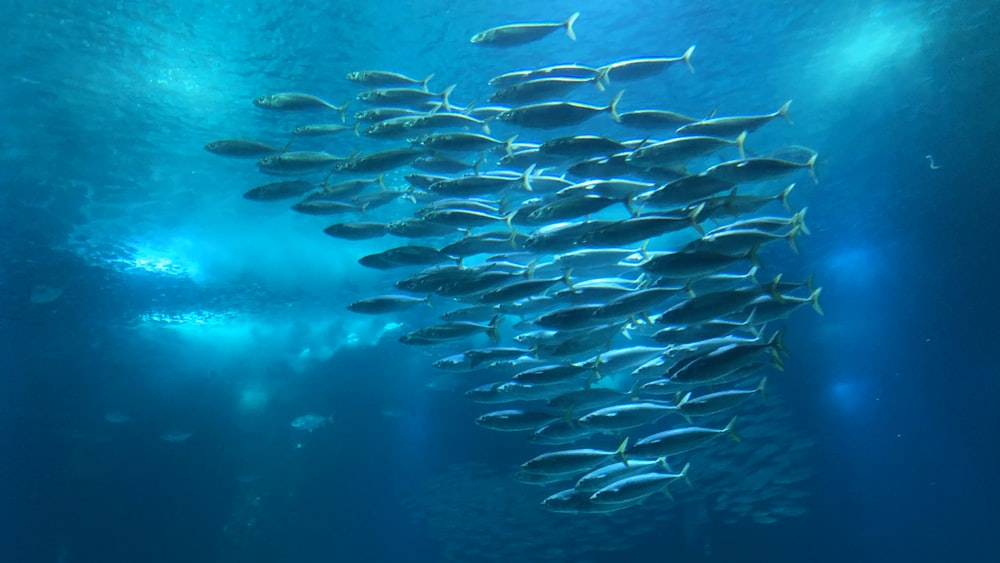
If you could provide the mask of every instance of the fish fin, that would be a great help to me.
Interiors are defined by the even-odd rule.
[[[820,287],[814,290],[810,296],[809,300],[813,308],[819,315],[823,316],[824,312],[819,303],[819,298],[822,288]]]
[[[737,434],[735,428],[738,416],[734,416],[722,431],[729,435],[731,439],[737,442],[741,442],[741,437]]]
[[[809,170],[810,177],[812,178],[815,184],[819,184],[819,180],[816,172],[815,165],[818,157],[818,153],[815,153],[807,162],[806,164]]]
[[[687,476],[687,473],[690,466],[690,462],[687,462],[678,475],[678,477],[684,480],[690,489],[694,489],[693,485]]]
[[[767,379],[765,375],[756,388],[755,391],[760,394],[762,398],[766,401],[767,397],[765,391],[765,386]]]
[[[420,81],[422,88],[425,92],[429,92],[428,85],[429,81],[435,76],[435,73],[431,73],[426,76]]]
[[[661,456],[654,461],[668,472],[673,474],[673,470],[670,466],[667,460],[666,456]]]
[[[533,192],[533,188],[530,181],[531,176],[534,174],[536,167],[536,163],[532,163],[524,172],[521,177],[521,183],[524,188],[526,192]]]
[[[340,106],[331,106],[331,108],[337,110],[341,118],[342,123],[346,123],[346,112],[350,104],[350,100],[345,102]]]
[[[688,391],[684,396],[680,398],[674,406],[675,408],[680,407],[687,403],[690,399],[692,395],[692,391]]]
[[[567,287],[571,289],[575,289],[572,280],[571,281],[572,268],[567,268],[563,273],[561,280]]]
[[[429,307],[433,309],[435,307],[434,306],[431,300],[433,295],[434,294],[428,294],[424,299],[425,304]]]
[[[788,241],[793,251],[797,254],[799,254],[798,246],[796,242],[796,238],[801,229],[797,226],[794,226],[787,234]]]
[[[695,70],[693,66],[690,61],[692,55],[695,49],[696,45],[691,45],[685,52],[682,57],[682,60],[686,65],[691,73],[694,74]]]
[[[375,181],[381,189],[383,191],[387,191],[388,188],[384,182],[384,173],[380,173],[376,178]]]
[[[631,217],[636,217],[638,213],[637,212],[633,205],[633,199],[634,193],[629,193],[623,200],[623,204]]]
[[[795,124],[794,123],[789,114],[789,108],[792,101],[791,99],[783,104],[776,113],[775,116],[779,116],[784,118],[786,120],[791,124]]]
[[[704,229],[698,220],[698,217],[705,208],[705,202],[700,202],[689,214],[689,218],[692,222],[692,226],[701,234],[704,236],[706,233]]]
[[[595,76],[599,89],[603,92],[606,88],[605,84],[606,85],[610,85],[610,81],[608,75],[611,66],[607,65],[597,69],[597,72]]]
[[[449,102],[449,97],[456,87],[458,83],[450,85],[441,92],[442,102],[441,107],[445,107],[445,111],[450,111],[453,109]]]
[[[756,277],[756,273],[759,271],[759,266],[755,265],[749,269],[747,276],[754,285],[758,284]]]
[[[794,188],[796,184],[792,183],[787,187],[779,194],[779,198],[782,203],[783,207],[788,211],[790,211],[790,207],[788,201],[788,197]],[[794,215],[792,219],[794,220]]]
[[[621,442],[617,449],[616,448],[615,454],[624,462],[627,467],[628,464],[628,459],[625,454],[626,449],[630,438],[626,436]]]
[[[499,328],[502,323],[504,318],[502,314],[496,314],[491,320],[487,331],[487,335],[492,343],[498,344],[500,340]]]
[[[513,156],[513,143],[517,138],[519,134],[515,134],[507,139],[503,142],[505,153],[509,156]]]
[[[481,151],[479,154],[479,158],[475,161],[472,168],[475,176],[480,176],[480,165],[484,164],[486,159],[485,152]]]
[[[608,109],[610,113],[613,120],[617,123],[621,123],[621,118],[617,111],[617,107],[619,102],[621,98],[624,93],[624,90],[620,90],[614,97],[611,101],[607,109]]]
[[[743,131],[736,139],[736,143],[740,154],[741,160],[746,160],[745,141],[748,134],[747,131]]]
[[[566,27],[566,32],[569,38],[574,41],[576,40],[576,36],[574,31],[573,26],[580,14],[578,11],[569,17],[562,25]]]
[[[812,234],[804,222],[804,218],[808,207],[805,207],[793,215],[792,219],[792,223],[797,226],[798,226],[801,232],[806,235]]]
[[[356,121],[352,128],[353,130],[355,135],[360,137],[362,134],[361,127],[363,122],[361,121]]]

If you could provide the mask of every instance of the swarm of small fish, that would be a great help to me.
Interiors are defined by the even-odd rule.
[[[300,198],[290,208],[305,215],[352,215],[322,230],[337,239],[362,240],[391,236],[398,242],[358,260],[365,267],[397,273],[394,291],[357,300],[347,308],[359,314],[394,315],[427,303],[440,318],[404,333],[399,341],[440,354],[433,366],[467,380],[467,397],[495,409],[475,421],[487,430],[526,433],[532,442],[556,448],[524,462],[517,478],[525,483],[562,488],[542,501],[549,511],[600,514],[635,507],[679,481],[693,487],[700,468],[690,460],[700,450],[729,447],[738,437],[740,408],[764,395],[767,372],[783,367],[783,319],[807,304],[822,313],[812,280],[789,282],[779,273],[760,276],[768,258],[796,252],[798,237],[809,234],[804,209],[789,211],[790,177],[806,171],[815,179],[816,152],[793,146],[762,154],[751,133],[779,118],[788,118],[790,100],[771,113],[696,118],[658,107],[621,111],[625,85],[648,78],[683,81],[696,47],[691,46],[678,55],[620,60],[598,67],[566,63],[513,71],[488,79],[493,91],[486,105],[463,106],[452,102],[457,86],[431,89],[432,74],[419,79],[379,70],[351,72],[346,78],[362,88],[355,100],[366,106],[346,125],[348,104],[336,105],[310,94],[288,92],[262,96],[253,101],[257,107],[309,117],[337,115],[338,121],[298,125],[285,147],[232,138],[208,143],[206,150],[228,156],[254,158],[261,173],[293,177],[248,190],[246,199],[272,201]],[[562,22],[505,25],[478,33],[470,42],[476,46],[514,47],[543,39],[561,28],[573,40],[576,14]],[[348,132],[386,144],[384,149],[360,152],[290,149],[303,137],[343,139]],[[619,123],[620,137],[587,134],[586,124],[600,120]],[[585,87],[608,100],[601,105],[571,101]],[[605,441],[607,448],[588,447],[592,441]]]

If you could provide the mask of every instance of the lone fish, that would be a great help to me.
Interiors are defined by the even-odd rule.
[[[576,36],[573,30],[573,25],[579,16],[579,11],[560,23],[530,23],[510,24],[489,29],[479,33],[472,37],[470,42],[478,45],[496,47],[505,47],[522,45],[539,40],[547,36],[559,28],[565,28],[567,34],[571,40],[576,40]]]

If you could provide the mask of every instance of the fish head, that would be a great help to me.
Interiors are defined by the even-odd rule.
[[[273,95],[265,95],[254,99],[253,101],[254,105],[264,108],[268,108],[272,106],[274,97]]]
[[[510,110],[499,113],[496,118],[503,121],[512,121],[516,118],[516,114],[513,110]]]
[[[351,81],[359,81],[365,78],[366,73],[362,72],[354,71],[356,72],[350,72],[346,74],[346,78]]]
[[[489,39],[490,35],[490,31],[484,31],[477,34],[470,39],[470,43],[475,44],[481,43]]]
[[[377,95],[376,91],[370,90],[364,91],[359,93],[356,97],[360,101],[370,101],[375,99]]]
[[[276,155],[268,156],[261,159],[256,163],[260,167],[266,167],[276,165],[279,161],[277,154]]]

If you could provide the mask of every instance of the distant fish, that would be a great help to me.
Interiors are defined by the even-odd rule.
[[[207,143],[204,148],[211,153],[223,156],[238,158],[260,158],[282,152],[283,149],[273,147],[264,143],[250,140],[238,139],[222,139]]]
[[[182,442],[188,440],[192,435],[192,433],[183,431],[175,431],[166,432],[160,435],[161,439],[168,442]]]
[[[511,24],[492,28],[481,32],[472,37],[470,42],[477,45],[495,47],[506,47],[522,45],[539,40],[547,36],[559,28],[565,28],[567,34],[571,40],[576,40],[576,36],[573,30],[573,25],[580,14],[579,12],[572,14],[566,21],[559,23],[529,23]]]
[[[337,134],[353,128],[351,127],[338,124],[311,124],[313,125],[308,125],[297,127],[291,133],[296,136],[323,136]]]
[[[103,418],[106,421],[113,424],[123,424],[130,421],[132,419],[128,414],[121,411],[110,411],[105,413]]]
[[[296,418],[291,422],[291,426],[298,430],[310,432],[322,428],[327,424],[333,422],[333,415],[327,416],[316,414],[308,414]]]
[[[256,98],[253,102],[256,106],[267,109],[282,110],[293,110],[316,109],[326,108],[335,110],[340,114],[342,121],[346,121],[346,112],[349,102],[345,102],[342,106],[336,106],[315,96],[309,94],[289,92],[266,95]]]
[[[727,137],[739,134],[744,131],[753,132],[778,117],[782,117],[791,122],[788,112],[792,100],[788,100],[775,112],[761,115],[743,116],[715,117],[684,125],[677,129],[677,133],[683,135],[703,135]]]
[[[427,84],[435,75],[432,73],[419,80],[408,77],[402,74],[388,71],[382,71],[374,70],[372,71],[361,71],[351,72],[346,75],[346,79],[361,85],[372,88],[398,87],[419,86],[424,90],[427,90]]]

